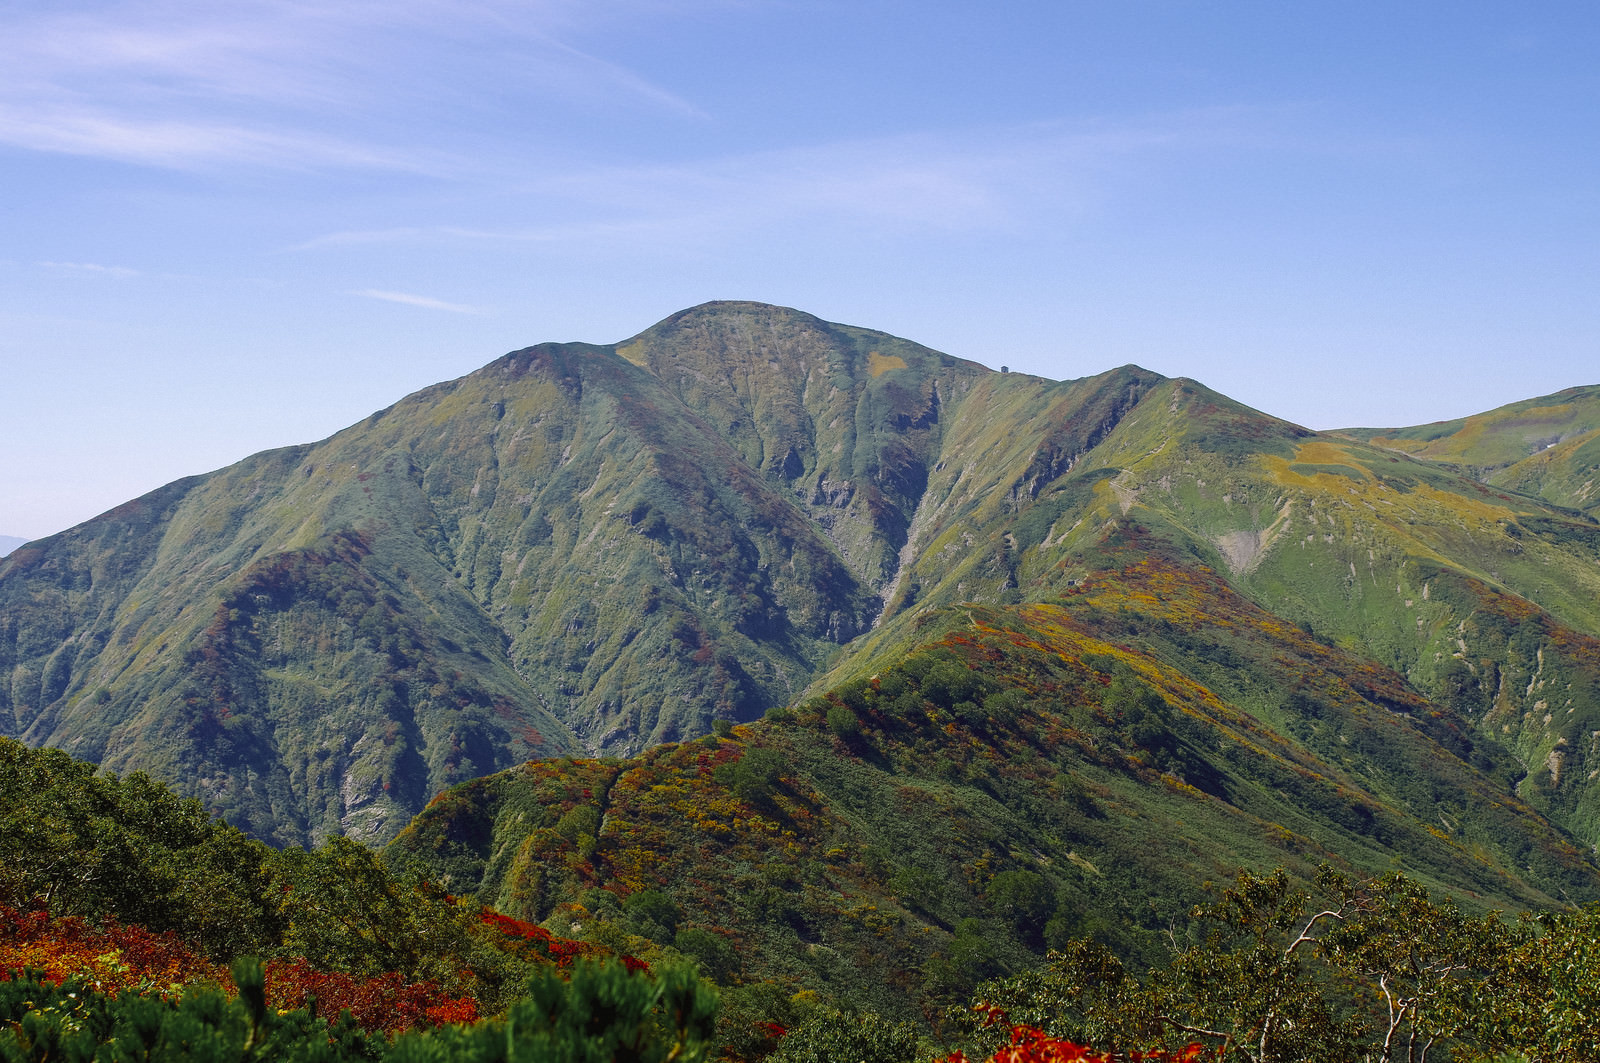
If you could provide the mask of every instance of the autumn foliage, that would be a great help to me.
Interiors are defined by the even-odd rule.
[[[471,996],[451,996],[432,982],[409,983],[395,972],[366,978],[312,969],[304,960],[269,962],[265,973],[268,1005],[280,1010],[310,1009],[318,1017],[331,1020],[347,1009],[363,1031],[393,1034],[407,1029],[454,1023],[472,1023],[479,1019],[477,1003]]]
[[[1192,1043],[1179,1050],[1131,1051],[1125,1054],[1099,1051],[1089,1046],[1051,1035],[1033,1026],[1014,1024],[1010,1026],[1010,1042],[988,1057],[987,1063],[1198,1063],[1224,1059],[1223,1049]],[[974,1010],[985,1016],[984,1026],[1004,1024],[1008,1016],[1002,1008],[980,1003]],[[960,1050],[940,1059],[937,1063],[975,1063]]]
[[[78,917],[56,917],[41,909],[24,911],[0,906],[0,980],[9,980],[33,970],[57,985],[74,979],[99,992],[111,995],[127,991],[171,997],[200,985],[233,989],[229,970],[200,956],[172,933],[156,933],[108,919],[98,927]],[[479,1017],[476,1001],[471,996],[453,996],[432,982],[411,982],[392,972],[370,978],[318,970],[299,958],[273,961],[266,967],[266,995],[270,1007],[283,1011],[305,1008],[330,1021],[346,1009],[363,1031],[393,1034],[409,1028],[475,1022]]]
[[[113,993],[129,989],[167,994],[193,984],[226,984],[228,970],[203,958],[171,932],[157,933],[109,919],[97,927],[78,917],[55,917],[40,907],[24,911],[0,905],[0,978],[9,978],[24,970],[39,971],[56,984],[75,978],[102,992]]]
[[[558,937],[536,924],[506,916],[486,907],[480,914],[481,923],[498,932],[503,945],[526,957],[546,960],[561,968],[567,968],[579,956],[600,954],[604,951],[574,940]]]

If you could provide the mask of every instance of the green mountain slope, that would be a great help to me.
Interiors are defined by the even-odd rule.
[[[1102,421],[1092,447],[1045,447],[1026,458],[1003,456],[956,475],[981,477],[971,505],[941,523],[936,501],[950,496],[935,478],[918,518],[925,548],[906,567],[901,580],[920,592],[916,604],[896,599],[913,622],[922,610],[974,601],[1003,604],[1046,600],[1066,592],[1103,563],[1104,545],[1131,521],[1145,529],[1146,548],[1226,576],[1232,587],[1275,615],[1405,677],[1415,692],[1458,716],[1466,733],[1505,750],[1519,794],[1592,844],[1600,840],[1592,778],[1600,708],[1595,635],[1600,623],[1600,524],[1578,512],[1468,479],[1445,467],[1341,437],[1318,435],[1248,410],[1189,381],[1150,381]],[[903,652],[909,635],[899,616],[890,618],[837,664],[819,689],[873,670]],[[1032,472],[1055,461],[1057,477],[1040,483]]]
[[[78,528],[18,550],[0,573],[0,730],[128,770],[142,767],[188,788],[255,833],[287,843],[341,831],[382,840],[441,787],[534,756],[582,748],[629,750],[709,729],[712,718],[750,718],[797,695],[838,647],[872,625],[941,435],[941,412],[989,371],[894,338],[752,304],[712,304],[675,318],[616,349],[552,344],[514,353],[463,379],[425,390],[322,443],[261,455],[219,472],[178,482]],[[747,335],[759,335],[764,377],[754,375]]]
[[[1180,582],[1214,585],[1187,620],[1189,655],[1232,630],[1209,616],[1251,608],[1383,675],[1387,700],[1477,776],[1486,801],[1537,813],[1518,832],[1566,831],[1586,848],[1600,840],[1592,733],[1600,732],[1600,525],[1581,511],[1595,389],[1579,389],[1440,430],[1316,434],[1239,405],[1197,384],[1127,367],[1073,382],[997,373],[900,339],[757,303],[714,303],[680,313],[621,345],[547,344],[512,353],[465,377],[424,390],[323,442],[259,455],[216,473],[181,481],[0,561],[0,732],[173,781],[259,836],[290,843],[341,832],[385,842],[440,789],[535,758],[571,754],[633,755],[884,673],[968,611],[1083,601],[1085,586],[1133,596],[1130,553],[1161,560]],[[1435,815],[1385,780],[1401,769],[1376,765],[1385,742],[1346,749],[1283,707],[1301,667],[1248,670],[1253,687],[1185,659],[1172,666],[1326,778],[1335,767],[1389,814],[1434,823]],[[1118,644],[1150,610],[1124,604],[1085,612],[1088,635]],[[1238,636],[1245,657],[1272,656],[1267,626]],[[1435,754],[1405,744],[1409,775],[1429,776]],[[1489,864],[1527,874],[1509,843],[1494,842]],[[1162,686],[1142,672],[1124,684]]]
[[[1476,746],[1451,714],[1417,696],[1398,675],[1318,641],[1247,602],[1215,574],[1180,564],[1130,526],[1105,543],[1105,562],[1063,597],[1030,605],[947,608],[924,613],[915,643],[895,664],[723,737],[657,747],[633,760],[539,761],[447,791],[389,846],[388,857],[504,910],[648,956],[654,942],[698,957],[725,981],[775,980],[910,1015],[934,1014],[983,978],[1033,965],[1046,947],[1092,933],[1134,958],[1153,959],[1206,880],[1226,880],[1237,866],[1287,866],[1305,878],[1324,859],[1371,874],[1397,867],[1480,908],[1588,901],[1600,892],[1594,864],[1558,830],[1499,787],[1494,754]]]
[[[452,791],[416,820],[389,851],[499,905],[641,948],[641,937],[674,944],[684,928],[729,942],[728,978],[776,978],[912,1013],[960,994],[975,979],[1027,964],[1052,940],[1091,931],[1147,957],[1206,879],[1283,862],[1303,875],[1324,858],[1372,873],[1400,864],[1433,886],[1494,907],[1581,901],[1595,894],[1594,740],[1600,673],[1596,524],[1562,505],[1489,487],[1452,467],[1276,421],[1198,386],[1129,369],[1074,383],[988,377],[949,416],[879,624],[836,661],[798,710],[715,743],[665,747],[630,762],[541,762]],[[754,749],[774,752],[746,774],[736,767]],[[643,908],[674,912],[674,929],[642,916]]]
[[[1350,429],[1340,433],[1454,467],[1485,482],[1531,494],[1556,504],[1584,510],[1593,516],[1600,507],[1600,495],[1593,486],[1600,471],[1600,386],[1573,387],[1552,395],[1517,402],[1467,418],[1402,429]]]
[[[1600,428],[1550,446],[1496,473],[1491,482],[1508,489],[1536,495],[1557,504],[1579,509],[1592,517],[1600,517],[1600,491],[1596,488],[1600,479]]]
[[[1404,428],[1348,428],[1339,433],[1434,461],[1488,473],[1510,466],[1530,455],[1600,429],[1600,385],[1568,388],[1556,394],[1513,402],[1490,411],[1463,418]]]

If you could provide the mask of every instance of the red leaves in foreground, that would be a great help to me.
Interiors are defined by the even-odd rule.
[[[0,905],[0,980],[18,977],[26,970],[37,970],[56,983],[79,977],[100,993],[151,992],[169,996],[195,985],[211,985],[233,990],[228,970],[201,957],[171,932],[158,934],[110,920],[97,927],[77,917],[54,917],[42,910],[21,911]],[[412,1027],[478,1020],[477,1004],[470,996],[452,997],[433,982],[408,983],[395,972],[369,978],[313,970],[303,959],[269,962],[265,973],[269,1005],[282,1011],[314,1006],[316,1015],[330,1020],[346,1008],[365,1031],[393,1034]]]
[[[1012,1026],[1012,1043],[996,1052],[987,1063],[1118,1063],[1122,1060],[1167,1063],[1195,1063],[1213,1057],[1214,1052],[1199,1044],[1191,1044],[1177,1051],[1154,1050],[1147,1052],[1133,1051],[1124,1056],[1095,1050],[1087,1046],[1052,1037],[1035,1028],[1023,1026]],[[962,1053],[957,1052],[940,1063],[972,1063]],[[1214,1058],[1222,1058],[1217,1052]]]
[[[27,969],[42,971],[48,979],[58,983],[80,977],[100,992],[113,993],[128,989],[168,994],[195,983],[225,985],[229,981],[226,969],[206,960],[172,933],[155,933],[108,919],[98,928],[77,917],[54,917],[40,908],[23,911],[0,905],[0,977],[8,979]]]
[[[266,987],[269,1006],[283,1011],[310,1007],[318,1017],[331,1020],[346,1008],[363,1031],[394,1034],[410,1028],[456,1022],[471,1023],[479,1018],[476,1002],[471,996],[452,997],[433,982],[407,983],[401,975],[392,972],[368,978],[318,971],[301,959],[269,962],[266,969]]]
[[[997,1051],[986,1063],[1127,1063],[1196,1063],[1213,1058],[1223,1060],[1223,1049],[1209,1049],[1199,1043],[1193,1043],[1180,1050],[1131,1051],[1125,1055],[1097,1051],[1090,1047],[1053,1037],[1036,1028],[1022,1025],[1011,1025],[1011,1043]],[[987,1015],[985,1026],[1005,1021],[1005,1012],[996,1006],[979,1005],[976,1010]],[[936,1063],[975,1063],[962,1053],[958,1051]]]

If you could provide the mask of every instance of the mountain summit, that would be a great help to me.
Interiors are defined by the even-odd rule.
[[[619,345],[546,344],[511,353],[466,377],[423,390],[321,443],[262,453],[216,473],[181,480],[8,557],[0,578],[0,728],[33,744],[58,745],[117,770],[141,768],[187,787],[242,826],[286,844],[337,832],[386,838],[442,786],[536,756],[571,751],[624,752],[709,730],[713,718],[748,719],[799,694],[840,647],[869,628],[882,611],[931,465],[939,460],[946,413],[995,373],[899,339],[759,304],[717,303],[686,311]]]
[[[1391,673],[1440,736],[1474,734],[1519,765],[1521,795],[1592,843],[1588,727],[1600,713],[1587,684],[1600,680],[1600,526],[1578,508],[1588,453],[1579,437],[1529,453],[1542,466],[1497,465],[1521,487],[1492,487],[1406,443],[1402,430],[1320,435],[1244,407],[1189,380],[1169,380],[1133,366],[1066,383],[996,371],[887,335],[761,304],[726,302],[691,308],[618,345],[540,344],[413,395],[322,442],[258,454],[221,471],[178,481],[71,530],[17,549],[0,568],[0,732],[176,783],[250,831],[285,845],[341,833],[387,841],[440,789],[541,756],[637,753],[871,674],[970,606],[1012,609],[1078,594],[1139,549]]]

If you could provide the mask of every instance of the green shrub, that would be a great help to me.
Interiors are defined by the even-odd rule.
[[[685,928],[678,931],[674,938],[674,947],[680,952],[696,961],[703,975],[719,983],[727,981],[736,968],[737,960],[731,943],[725,937],[697,928]]]
[[[1025,870],[1004,871],[994,876],[985,891],[987,899],[998,915],[1009,923],[1026,941],[1035,942],[1040,939],[1046,924],[1055,908],[1055,899],[1049,883],[1041,874]]]
[[[581,835],[597,836],[601,821],[600,811],[589,805],[578,805],[562,815],[555,825],[556,832],[571,841],[576,842]]]
[[[623,909],[627,914],[629,922],[640,935],[664,944],[671,942],[676,932],[681,913],[677,905],[665,894],[656,890],[643,890],[630,895],[623,904]]]
[[[527,997],[513,1006],[503,1020],[410,1033],[398,1038],[385,1059],[391,1063],[487,1063],[510,1060],[546,1061],[557,1063],[699,1063],[711,1057],[718,1009],[718,994],[685,966],[659,965],[653,974],[633,974],[615,962],[584,960],[573,966],[569,979],[550,967],[539,970],[529,982]]]
[[[0,982],[0,1059],[10,1061],[156,1061],[178,1063],[247,1063],[286,1060],[308,1063],[379,1060],[386,1045],[382,1040],[370,1040],[345,1013],[333,1024],[316,1019],[306,1008],[280,1013],[267,1007],[262,965],[250,959],[235,962],[232,973],[239,992],[232,1000],[215,988],[191,990],[174,1001],[130,992],[112,997],[75,981],[59,985],[26,977]]]
[[[783,1037],[776,1052],[769,1059],[770,1063],[910,1063],[918,1055],[917,1029],[912,1024],[892,1021],[871,1012],[842,1011],[821,1006],[799,1026]]]
[[[724,786],[742,800],[755,805],[768,803],[779,783],[785,760],[777,751],[763,748],[747,748],[738,759],[722,764],[716,769],[714,777],[718,784]]]
[[[855,712],[843,705],[833,705],[827,710],[826,721],[829,730],[837,737],[847,740],[859,734],[860,724]]]

